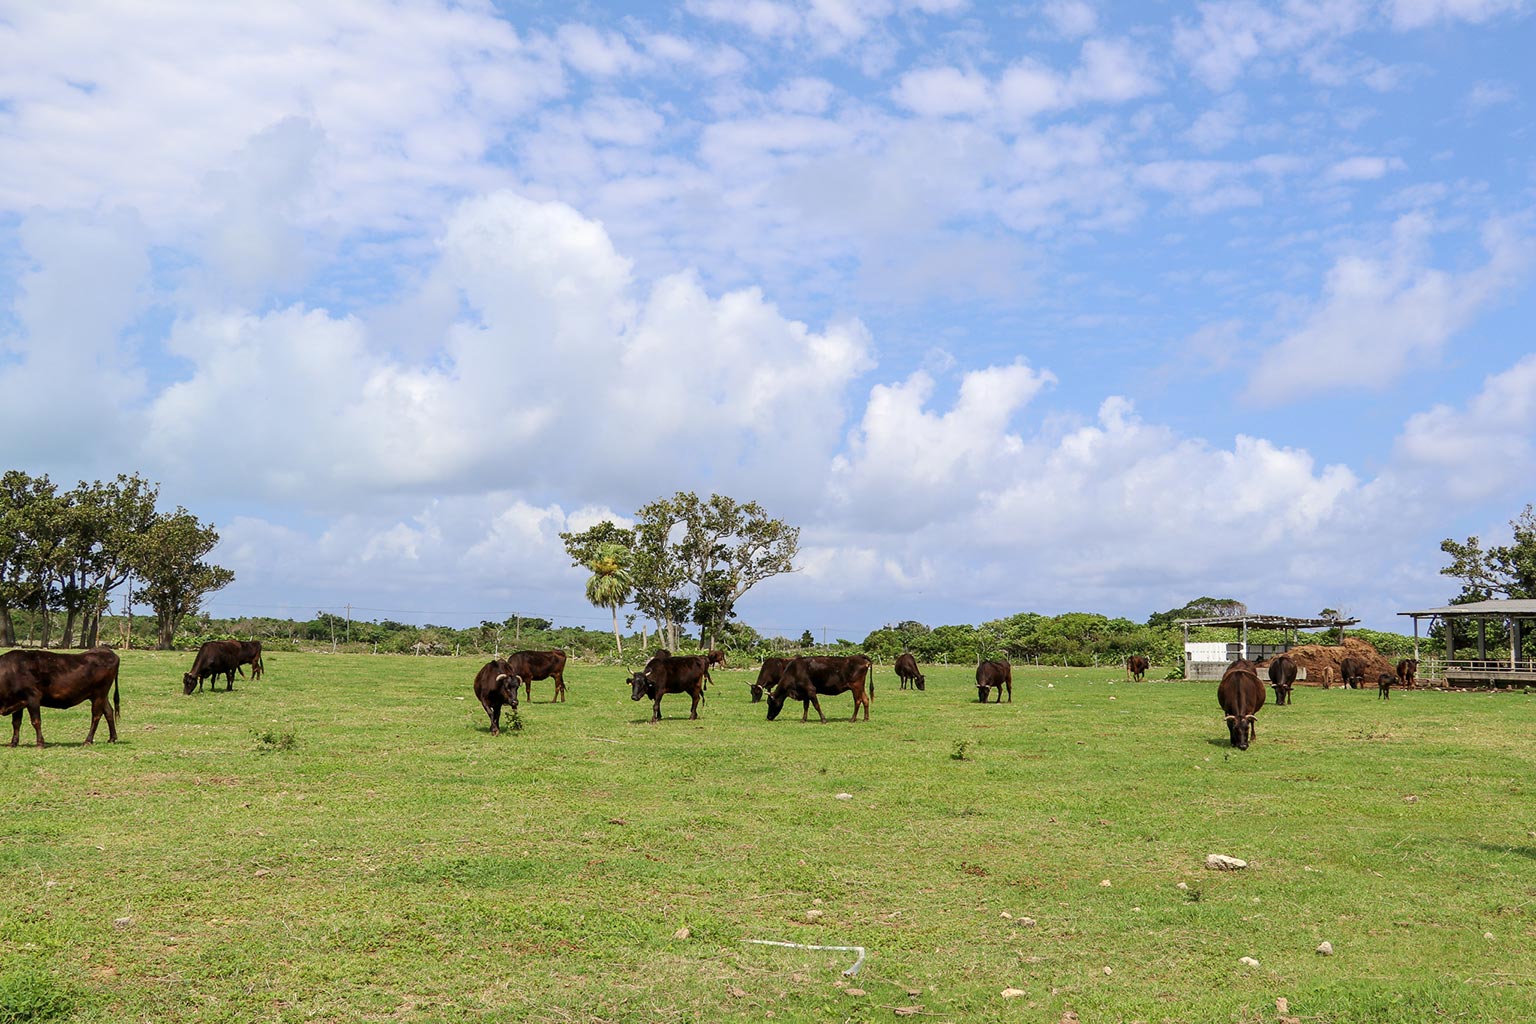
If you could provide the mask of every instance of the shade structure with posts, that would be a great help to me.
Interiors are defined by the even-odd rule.
[[[1339,628],[1341,641],[1344,627],[1358,624],[1358,618],[1321,617],[1296,617],[1266,614],[1237,614],[1174,620],[1184,629],[1185,679],[1220,678],[1217,666],[1222,669],[1235,658],[1259,660],[1281,653],[1298,643],[1300,629]],[[1191,627],[1231,628],[1240,631],[1240,641],[1233,644],[1190,644],[1189,633]],[[1281,630],[1289,634],[1287,642],[1279,645],[1249,645],[1249,627],[1256,629]],[[1206,652],[1206,648],[1220,647],[1220,657],[1214,657],[1215,651]]]
[[[1501,599],[1466,603],[1397,613],[1412,618],[1414,623],[1414,657],[1418,660],[1420,652],[1420,621],[1428,618],[1432,629],[1435,619],[1441,621],[1445,641],[1444,678],[1448,684],[1536,685],[1536,659],[1523,658],[1523,639],[1527,631],[1527,624],[1536,623],[1536,599]],[[1490,620],[1507,626],[1510,645],[1508,657],[1489,658],[1487,643],[1487,625]],[[1476,624],[1476,658],[1457,658],[1456,622],[1468,619]]]

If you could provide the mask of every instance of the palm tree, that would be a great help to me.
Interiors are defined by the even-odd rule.
[[[631,592],[631,582],[628,563],[630,553],[626,547],[616,543],[604,543],[599,545],[592,560],[586,563],[586,568],[593,573],[586,586],[586,598],[593,606],[610,608],[613,616],[613,627],[618,654],[622,658],[622,642],[617,621],[617,610],[629,600]]]

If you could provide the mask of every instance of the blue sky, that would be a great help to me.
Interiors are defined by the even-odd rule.
[[[600,625],[555,537],[683,488],[753,498],[802,528],[802,571],[760,586],[738,609],[759,630],[796,634],[809,626],[857,638],[885,621],[966,622],[1024,610],[1145,615],[1212,593],[1280,614],[1339,607],[1391,629],[1398,609],[1443,603],[1456,587],[1437,573],[1443,536],[1496,535],[1533,498],[1536,429],[1536,5],[1527,0],[1309,0],[1147,4],[938,0],[687,0],[675,4],[409,3],[144,6],[0,3],[0,423],[11,464],[65,482],[137,469],[222,532],[218,560],[238,573],[212,611],[309,615],[319,607],[456,623],[520,612]]]

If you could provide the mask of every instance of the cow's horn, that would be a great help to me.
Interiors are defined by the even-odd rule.
[[[1237,716],[1229,714],[1224,717],[1227,721],[1236,723]]]

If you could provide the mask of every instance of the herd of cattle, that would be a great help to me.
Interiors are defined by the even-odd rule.
[[[76,655],[42,650],[15,650],[0,656],[0,715],[13,715],[12,748],[18,745],[23,712],[29,713],[39,747],[44,746],[40,708],[67,709],[89,700],[93,714],[85,743],[91,744],[101,718],[106,717],[111,742],[117,739],[119,657],[111,649],[98,647]],[[869,719],[874,684],[871,659],[864,655],[765,658],[750,692],[753,703],[767,698],[769,721],[776,719],[788,701],[801,701],[803,723],[813,706],[825,723],[819,697],[853,694],[853,721]],[[555,702],[565,701],[565,651],[520,651],[488,663],[477,672],[472,689],[491,721],[491,735],[499,735],[501,710],[519,708],[519,686],[530,700],[534,681],[553,679]],[[629,678],[632,701],[652,700],[652,722],[660,721],[662,698],[671,693],[691,696],[690,719],[698,719],[698,707],[711,680],[710,667],[726,665],[724,651],[675,656],[661,649]],[[1266,700],[1255,663],[1239,659],[1226,668],[1217,693],[1233,746],[1246,750],[1255,735],[1256,716]],[[214,688],[220,674],[226,678],[226,690],[232,690],[235,675],[249,665],[253,681],[264,673],[260,641],[204,642],[182,682],[185,695],[201,689],[206,678]],[[980,662],[975,671],[978,701],[985,704],[994,690],[999,704],[1005,692],[1012,703],[1012,670],[1006,658]],[[1278,707],[1289,704],[1298,666],[1283,654],[1269,662],[1268,673]],[[1406,658],[1396,665],[1396,674],[1379,673],[1379,697],[1388,699],[1393,682],[1412,687],[1419,662]],[[902,654],[894,665],[902,689],[926,690],[926,680],[912,654]],[[1367,665],[1353,656],[1342,661],[1339,672],[1345,685],[1355,689],[1363,685]],[[1140,655],[1126,659],[1127,678],[1142,680],[1150,664]]]
[[[1228,726],[1231,745],[1245,751],[1256,736],[1256,715],[1265,703],[1264,686],[1259,680],[1257,667],[1252,661],[1240,659],[1228,665],[1219,684],[1217,698]],[[1291,658],[1282,654],[1269,661],[1267,675],[1274,690],[1276,706],[1289,705],[1298,668]],[[1417,659],[1401,659],[1396,666],[1395,673],[1378,673],[1378,696],[1388,700],[1393,682],[1410,688],[1414,685],[1418,666]],[[1359,658],[1347,657],[1340,663],[1340,674],[1346,687],[1358,689],[1363,685],[1367,665]],[[1331,673],[1329,669],[1323,685],[1330,686]]]

